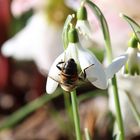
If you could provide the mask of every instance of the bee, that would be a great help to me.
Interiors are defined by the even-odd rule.
[[[68,61],[64,62],[60,62],[55,66],[61,71],[60,76],[60,84],[62,88],[66,91],[70,91],[69,92],[73,90],[77,85],[79,76],[78,75],[77,65],[74,59],[70,58]],[[60,65],[60,64],[63,64],[61,68]]]
[[[80,76],[81,74],[81,72],[79,76],[77,66],[77,65],[74,59],[72,58],[69,59],[69,60],[65,62],[63,61],[60,62],[55,66],[61,71],[59,75],[60,77],[60,81],[57,81],[58,82],[59,82],[63,90],[64,89],[66,91],[70,92],[77,87],[78,83],[78,80],[82,79],[83,80],[87,79],[86,78],[86,69],[93,65],[95,64],[93,64],[83,70],[82,75],[83,73],[83,77]],[[63,66],[60,66],[61,65]],[[55,79],[54,80],[56,81]]]

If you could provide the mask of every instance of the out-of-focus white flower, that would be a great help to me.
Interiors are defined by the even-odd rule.
[[[135,48],[129,47],[126,53],[128,54],[128,60],[125,67],[125,71],[123,71],[127,74],[130,74],[135,75],[135,74],[139,75],[140,73],[140,53],[138,49],[139,48]]]
[[[4,43],[2,47],[2,53],[5,55],[3,56],[12,57],[19,60],[34,60],[37,65],[39,69],[39,70],[43,71],[42,70],[47,72],[49,70],[50,66],[55,59],[62,51],[62,43],[61,39],[62,27],[57,27],[49,24],[45,16],[42,12],[39,12],[35,14],[29,19],[27,26],[18,33],[12,38]]]
[[[136,37],[134,36],[136,35],[133,35],[130,40],[129,42],[129,46],[126,53],[128,54],[128,59],[124,68],[125,75],[126,74],[135,75],[135,74],[139,75],[140,73],[140,52],[138,48],[139,43]]]
[[[130,138],[134,136],[139,135],[140,129],[140,128],[137,122],[133,113],[132,112],[129,99],[127,95],[128,93],[131,97],[131,98],[135,104],[135,105],[139,113],[140,111],[140,93],[139,91],[140,87],[139,85],[140,81],[140,77],[138,76],[125,76],[121,74],[120,74],[117,79],[118,83],[117,81],[119,96],[119,97],[121,109],[123,121],[124,128],[125,132],[125,136]],[[116,110],[115,108],[113,92],[111,87],[109,85],[109,104],[110,110],[114,113],[112,114],[116,114]]]
[[[80,0],[65,0],[66,5],[71,8],[75,10],[77,10],[80,4]]]
[[[17,17],[21,16],[22,14],[30,10],[31,9],[35,10],[39,10],[43,9],[46,4],[46,1],[44,0],[13,0],[11,3],[11,11],[14,16]]]
[[[60,70],[55,66],[60,62],[65,62],[69,60],[70,58],[74,59],[76,63],[84,73],[85,70],[86,78],[86,79],[92,83],[92,84],[98,88],[102,89],[106,89],[107,87],[107,82],[109,78],[112,78],[115,73],[119,71],[119,70],[125,63],[127,59],[127,55],[125,55],[121,56],[116,59],[105,69],[104,69],[102,65],[96,57],[90,52],[86,49],[81,46],[78,40],[79,39],[77,39],[73,41],[69,40],[69,44],[67,48],[54,62],[49,72],[49,75],[47,79],[46,89],[47,93],[51,94],[52,93],[55,91],[59,83],[61,77],[60,76],[61,70]],[[73,35],[78,37],[76,30],[74,29],[72,36]]]

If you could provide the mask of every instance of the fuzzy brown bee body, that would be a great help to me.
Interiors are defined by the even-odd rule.
[[[70,58],[67,62],[60,62],[56,65],[59,70],[61,71],[60,76],[60,84],[62,88],[66,91],[70,92],[71,91],[77,86],[78,78],[78,74],[77,65],[74,60],[75,59]],[[63,66],[61,67],[58,65],[63,64]]]
[[[72,58],[69,59],[69,60],[65,62],[63,61],[59,62],[56,66],[60,71],[59,77],[59,81],[54,78],[50,76],[50,78],[51,78],[55,81],[59,83],[64,90],[70,92],[75,89],[78,84],[78,80],[80,80],[85,81],[86,79],[86,70],[90,67],[94,65],[95,64],[92,64],[84,69],[79,75],[78,73],[77,64],[76,64],[74,59]],[[93,79],[94,82],[97,79]]]

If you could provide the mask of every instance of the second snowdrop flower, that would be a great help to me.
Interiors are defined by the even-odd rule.
[[[136,35],[133,35],[130,40],[129,42],[129,46],[126,53],[128,54],[128,59],[124,68],[124,73],[126,74],[135,75],[139,75],[140,73],[140,52],[138,48],[139,44],[138,39],[134,36]]]
[[[81,4],[81,7],[78,9],[77,14],[77,18],[76,27],[80,32],[81,34],[87,37],[91,37],[92,32],[91,34],[91,28],[89,22],[87,18],[87,11],[84,5],[85,4]]]

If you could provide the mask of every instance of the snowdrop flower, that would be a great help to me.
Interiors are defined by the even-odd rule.
[[[89,22],[87,18],[87,11],[85,7],[86,6],[80,5],[82,6],[78,9],[77,14],[77,19],[76,28],[79,29],[80,33],[87,37],[91,37],[91,30]]]
[[[11,3],[11,11],[13,16],[18,17],[19,17],[24,13],[30,10],[31,9],[36,10],[34,11],[41,10],[45,7],[45,6],[47,2],[45,1],[47,0],[13,0]]]
[[[14,59],[21,60],[33,60],[42,74],[47,75],[47,73],[56,57],[63,51],[62,44],[62,40],[61,36],[63,28],[63,24],[67,15],[73,11],[65,5],[65,1],[63,0],[56,3],[55,0],[47,0],[49,1],[43,0],[13,0],[12,3],[13,10],[12,12],[15,16],[19,16],[25,12],[32,8],[34,12],[33,16],[31,17],[24,28],[14,36],[3,44],[2,48],[2,52],[4,56],[9,57],[13,57]]]
[[[61,77],[60,76],[61,70],[60,70],[55,66],[60,62],[67,62],[70,58],[74,59],[79,69],[78,71],[82,70],[83,73],[85,71],[86,76],[86,80],[90,81],[92,84],[98,88],[102,89],[106,89],[107,87],[107,82],[109,78],[112,78],[115,73],[123,66],[127,59],[127,55],[124,55],[119,57],[112,62],[108,67],[104,69],[103,66],[95,56],[90,52],[87,49],[83,48],[79,42],[78,37],[77,30],[73,28],[69,30],[68,37],[69,43],[67,49],[59,56],[57,58],[52,65],[47,79],[46,90],[48,94],[49,94],[53,93],[56,89],[59,83],[62,86],[60,82],[61,81]]]
[[[136,37],[134,36],[136,35],[133,35],[129,42],[129,46],[126,53],[128,54],[128,59],[124,68],[125,75],[126,74],[135,75],[135,74],[139,75],[140,73],[140,52],[138,48],[139,43]]]
[[[81,45],[82,43],[85,48],[89,48],[93,46],[93,44],[97,44],[96,45],[98,44],[94,41],[93,36],[93,28],[97,28],[93,24],[91,29],[91,24],[87,16],[88,16],[87,10],[85,6],[84,7],[84,2],[82,2],[80,7],[77,11],[77,17],[76,28],[77,28],[79,32],[78,31],[79,35],[79,38],[81,43]]]
[[[56,27],[52,25],[50,25],[46,19],[44,14],[40,12],[39,12],[32,16],[28,22],[27,26],[18,33],[12,38],[4,43],[2,47],[2,54],[7,57],[12,57],[19,60],[33,60],[36,64],[41,72],[44,74],[48,71],[52,63],[55,59],[62,51],[62,45],[61,38],[62,28],[60,27]],[[54,50],[55,48],[55,52]]]

